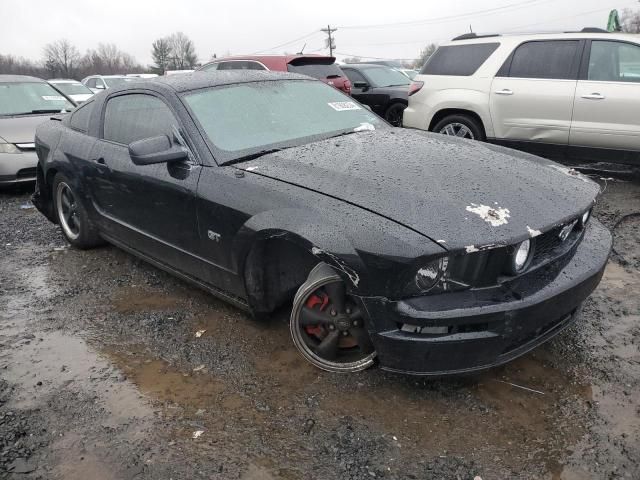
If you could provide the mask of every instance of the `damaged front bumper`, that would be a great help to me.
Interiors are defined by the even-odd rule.
[[[394,301],[381,297],[361,297],[370,319],[370,332],[382,369],[418,375],[441,375],[465,373],[497,366],[524,354],[553,337],[576,320],[581,304],[597,286],[602,276],[611,248],[612,240],[610,232],[597,221],[592,219],[587,226],[583,239],[570,254],[549,265],[516,278],[506,280],[496,287],[453,292]]]

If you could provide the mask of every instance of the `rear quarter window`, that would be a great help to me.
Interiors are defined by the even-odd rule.
[[[496,43],[469,44],[467,45],[452,45],[440,47],[431,57],[419,73],[429,75],[462,76],[468,76],[473,75],[488,58],[493,54],[500,44]]]
[[[88,102],[78,108],[70,115],[69,126],[73,129],[84,133],[88,132],[90,118],[93,110],[93,102]]]

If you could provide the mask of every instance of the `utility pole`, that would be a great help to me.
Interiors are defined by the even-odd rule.
[[[330,52],[330,56],[333,56],[333,51],[336,47],[335,44],[335,40],[332,36],[333,32],[337,31],[337,27],[332,29],[328,24],[326,29],[321,29],[321,31],[326,33],[328,37],[325,41],[325,45],[329,48]]]

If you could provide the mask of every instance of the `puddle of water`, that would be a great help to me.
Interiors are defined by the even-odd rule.
[[[38,406],[44,398],[62,388],[74,391],[96,392],[111,415],[110,423],[117,424],[132,418],[142,418],[151,414],[151,409],[140,400],[139,394],[131,384],[117,380],[120,374],[109,362],[90,349],[82,339],[57,332],[36,332],[35,338],[17,340],[12,349],[6,351],[1,358],[9,360],[2,376],[9,382],[18,385],[18,394],[11,401],[16,408],[32,408]]]
[[[161,311],[174,310],[179,308],[185,297],[165,293],[138,286],[132,286],[118,290],[112,298],[112,308],[119,313],[128,313],[154,311]]]

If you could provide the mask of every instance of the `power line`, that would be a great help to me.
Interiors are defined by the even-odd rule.
[[[382,24],[360,25],[339,26],[343,29],[366,29],[408,26],[417,26],[458,20],[476,16],[483,16],[502,11],[509,10],[515,10],[530,7],[540,3],[546,3],[553,0],[527,0],[512,4],[470,12],[428,19]]]
[[[320,30],[314,30],[314,31],[308,34],[298,38],[289,41],[275,46],[273,47],[254,52],[253,51],[252,55],[266,52],[284,47],[294,43],[299,42],[319,33],[320,33]]]
[[[503,31],[508,32],[514,32],[519,29],[542,25],[553,22],[571,19],[578,17],[592,14],[607,11],[608,11],[613,7],[600,7],[600,8],[593,10],[585,12],[574,14],[567,16],[550,19],[543,22],[539,22],[522,25],[511,28]],[[625,6],[635,2],[635,0],[633,2],[629,2],[625,4]],[[615,2],[617,6],[620,3]]]

